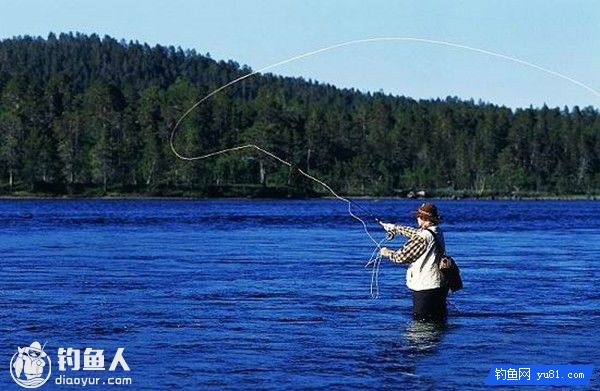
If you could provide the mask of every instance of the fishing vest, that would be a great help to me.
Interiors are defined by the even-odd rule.
[[[446,285],[439,267],[439,261],[436,252],[435,240],[431,232],[420,228],[417,235],[425,239],[427,246],[425,252],[415,261],[409,264],[406,275],[406,284],[411,290],[418,291],[439,288]],[[443,233],[437,226],[432,226],[428,228],[435,232],[442,247],[445,248]]]

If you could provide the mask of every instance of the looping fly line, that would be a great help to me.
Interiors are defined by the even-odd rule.
[[[349,215],[361,223],[366,234],[376,247],[365,267],[372,267],[371,296],[378,297],[378,277],[381,260],[379,253],[383,241],[377,242],[368,229],[365,221],[352,212],[352,201],[339,195],[327,184],[272,153],[254,144],[248,144],[225,149],[198,156],[190,157],[184,156],[177,152],[174,146],[174,137],[181,123],[199,106],[204,102],[220,92],[248,78],[271,69],[309,57],[332,50],[353,45],[380,42],[391,42],[398,41],[423,43],[456,48],[475,52],[514,62],[549,74],[567,81],[584,89],[600,98],[600,92],[573,78],[530,62],[506,55],[482,49],[444,41],[421,38],[407,37],[377,37],[371,38],[354,40],[340,43],[298,55],[261,68],[255,71],[237,78],[214,90],[191,106],[178,120],[175,124],[170,134],[170,148],[177,158],[188,161],[201,160],[227,153],[247,149],[254,149],[291,168],[295,168],[300,174],[322,186],[336,198],[347,203]]]

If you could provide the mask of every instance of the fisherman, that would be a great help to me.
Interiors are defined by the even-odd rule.
[[[18,356],[13,365],[17,378],[20,378],[22,371],[28,380],[39,378],[42,376],[44,370],[46,354],[43,349],[40,343],[35,341],[28,347],[26,346],[22,348],[18,346]]]
[[[444,241],[443,234],[438,226],[441,219],[436,206],[431,203],[424,203],[415,211],[415,215],[419,229],[387,223],[381,223],[391,240],[397,234],[405,236],[409,239],[400,250],[394,251],[385,247],[381,248],[380,253],[382,257],[389,257],[391,261],[397,264],[409,264],[406,279],[407,287],[413,291],[413,316],[417,320],[445,321],[447,316],[447,307],[446,300],[449,288],[439,268],[440,251],[444,251]]]

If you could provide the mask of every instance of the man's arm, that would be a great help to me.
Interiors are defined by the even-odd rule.
[[[417,235],[413,235],[401,249],[397,251],[390,254],[390,260],[395,263],[411,263],[415,261],[425,252],[427,248],[427,244],[426,240],[422,237]]]
[[[394,225],[392,228],[389,232],[393,233],[395,235],[400,235],[408,237],[406,238],[411,238],[414,236],[416,236],[419,231],[417,228],[407,227],[406,227],[402,225]]]

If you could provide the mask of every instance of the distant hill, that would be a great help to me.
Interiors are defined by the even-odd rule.
[[[444,100],[422,100],[344,89],[299,78],[280,77],[268,74],[252,77],[205,102],[183,123],[176,140],[177,148],[190,156],[252,141],[326,182],[342,194],[383,196],[404,195],[422,190],[431,195],[505,196],[510,195],[595,195],[600,193],[600,117],[594,107],[515,109],[449,97]],[[248,152],[230,154],[202,162],[182,162],[171,153],[168,140],[171,129],[184,111],[212,90],[252,70],[233,61],[224,62],[180,48],[155,46],[79,34],[51,34],[47,39],[20,37],[0,41],[0,192],[4,194],[95,195],[114,194],[236,196],[309,196],[325,194],[325,190],[297,175],[295,171],[263,156]]]

